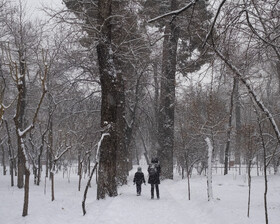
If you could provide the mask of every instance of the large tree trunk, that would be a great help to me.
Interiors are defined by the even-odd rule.
[[[124,81],[122,77],[122,74],[118,74],[117,79],[117,101],[118,99],[117,106],[117,126],[116,124],[117,144],[116,165],[117,171],[116,169],[117,177],[117,182],[120,186],[121,185],[127,184],[127,179],[129,168],[129,161],[131,161],[131,158],[129,158],[130,152],[129,154],[128,149],[129,145],[126,145],[125,138],[126,134],[125,109],[125,92]]]
[[[159,148],[158,153],[159,159],[162,167],[162,171],[161,175],[163,179],[173,179],[173,158],[174,136],[174,119],[175,97],[175,78],[176,68],[177,58],[176,60],[177,52],[178,34],[179,31],[175,21],[177,19],[173,19],[167,22],[165,28],[165,37],[163,45],[162,68],[161,88],[160,97],[160,103],[158,131]],[[175,10],[177,7],[177,0],[171,0],[171,10]]]
[[[110,21],[112,0],[98,0],[98,21],[100,32],[99,42],[97,46],[97,52],[99,67],[101,86],[102,101],[101,106],[101,126],[103,129],[103,133],[108,133],[103,140],[100,147],[100,156],[97,187],[97,199],[102,199],[106,197],[106,195],[112,197],[117,195],[116,168],[117,135],[116,131],[117,117],[117,105],[118,101],[117,97],[116,78],[117,75],[113,59],[111,41],[111,19]]]
[[[16,124],[16,128],[19,128],[19,130],[24,130],[25,126],[25,118],[26,98],[26,91],[25,70],[25,61],[23,55],[23,53],[20,49],[19,53],[20,69],[20,75],[18,79],[19,79],[17,86],[18,90],[18,94],[17,109],[16,114],[14,118]],[[25,167],[24,163],[25,161],[25,157],[23,153],[23,150],[20,144],[21,144],[21,140],[19,136],[18,137],[18,169],[17,184],[18,188],[23,188],[24,184],[24,179]],[[15,131],[18,132],[18,130]]]
[[[158,130],[159,120],[158,122],[159,116],[159,105],[160,87],[160,83],[158,69],[158,64],[159,64],[158,60],[154,60],[153,65],[153,69],[154,87],[154,117],[155,119],[153,125],[152,123],[151,149],[150,151],[151,155],[155,155],[156,154],[158,149],[159,149],[159,143],[158,138],[159,140]],[[149,162],[147,161],[148,163],[146,164],[149,164]]]

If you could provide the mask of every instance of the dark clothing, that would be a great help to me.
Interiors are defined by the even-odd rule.
[[[141,195],[141,184],[136,184],[136,191],[138,196]]]
[[[151,196],[152,200],[154,197],[154,186],[156,189],[156,193],[158,200],[160,198],[159,193],[159,188],[158,184],[151,184]]]
[[[146,182],[145,181],[145,180],[143,172],[141,172],[137,171],[134,176],[134,181],[133,179],[134,185],[136,182],[136,187],[137,195],[141,195],[141,184]]]
[[[159,176],[161,172],[161,168],[159,164],[157,163],[155,163],[155,166],[157,170],[157,172],[153,175],[150,174],[151,164],[149,165],[148,170],[149,176],[148,183],[151,184],[160,184],[160,181]]]
[[[143,172],[141,172],[137,171],[134,176],[134,178],[133,182],[137,184],[138,184],[142,185],[140,184],[145,183],[145,180]]]
[[[159,177],[161,172],[161,168],[158,162],[159,161],[152,160],[152,164],[149,165],[148,170],[149,176],[148,183],[151,184],[151,197],[153,200],[154,196],[154,188],[156,188],[156,194],[158,199],[160,198],[159,193],[159,188],[158,184],[160,184],[160,180]],[[153,165],[154,166],[156,167],[156,173],[152,174],[151,170]]]

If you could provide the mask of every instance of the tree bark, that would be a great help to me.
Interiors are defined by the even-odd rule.
[[[55,200],[54,185],[54,172],[52,169],[50,172],[51,186],[51,201],[54,201]]]
[[[117,117],[116,131],[117,137],[117,144],[116,163],[117,171],[116,169],[117,179],[117,183],[118,185],[122,185],[127,184],[127,177],[129,173],[129,161],[131,161],[130,154],[128,150],[129,145],[127,145],[125,140],[126,134],[125,110],[125,89],[123,77],[122,78],[123,74],[118,74],[117,77],[117,81],[116,85],[117,89],[117,109],[116,107]],[[122,65],[121,67],[123,69],[124,69]]]
[[[154,88],[154,113],[155,123],[153,124],[151,144],[152,145],[151,152],[152,155],[156,154],[159,147],[159,136],[158,131],[159,131],[158,127],[159,123],[159,105],[160,87],[160,79],[158,69],[158,60],[155,60],[153,63],[153,70]]]
[[[20,130],[24,130],[25,126],[25,118],[26,98],[26,87],[25,74],[26,70],[25,65],[26,67],[25,61],[22,50],[19,50],[19,70],[20,75],[18,78],[17,89],[18,87],[18,97],[16,114],[14,118],[16,124],[16,128],[20,129],[15,131],[17,132]],[[24,179],[25,167],[24,162],[25,160],[22,147],[20,146],[21,142],[20,138],[18,136],[18,169],[17,184],[18,188],[23,188],[24,184]]]
[[[25,169],[25,183],[24,190],[25,188],[24,193],[24,203],[22,216],[24,217],[28,215],[28,211],[29,197],[29,186],[30,172],[28,168],[26,166]]]
[[[176,24],[176,19],[173,18],[172,21],[167,21],[164,34],[165,36],[163,44],[162,68],[162,72],[160,94],[160,106],[158,123],[158,132],[159,136],[158,139],[160,147],[158,151],[159,160],[161,164],[162,170],[161,177],[164,179],[173,179],[173,159],[174,137],[174,121],[175,99],[175,78],[177,59],[177,47],[178,41],[179,29]],[[171,0],[171,10],[177,9],[177,0]]]
[[[107,195],[112,197],[117,195],[116,168],[117,137],[116,129],[117,119],[117,105],[118,101],[117,96],[116,81],[116,71],[113,59],[113,55],[111,43],[111,20],[110,18],[112,14],[112,0],[98,0],[98,22],[100,30],[100,35],[97,47],[97,52],[99,67],[101,86],[101,95],[102,99],[101,106],[101,126],[103,129],[102,134],[107,133],[102,142],[100,148],[100,156],[97,187],[97,199],[104,199]]]

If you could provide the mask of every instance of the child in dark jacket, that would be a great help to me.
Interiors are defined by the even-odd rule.
[[[137,171],[134,176],[134,181],[133,179],[134,184],[136,184],[137,197],[138,196],[142,195],[141,194],[141,185],[142,183],[146,184],[143,172],[142,171],[141,167],[138,167]]]

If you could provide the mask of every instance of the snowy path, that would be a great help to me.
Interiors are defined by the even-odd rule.
[[[214,176],[213,186],[214,192],[214,197],[220,199],[209,202],[207,200],[206,187],[206,180],[204,176],[194,176],[191,180],[191,200],[189,201],[187,195],[187,181],[182,179],[178,176],[173,180],[166,180],[159,184],[161,200],[154,199],[150,200],[150,184],[142,185],[142,196],[136,196],[136,188],[132,181],[135,172],[137,168],[136,166],[129,176],[128,185],[119,187],[118,191],[119,195],[113,199],[108,197],[104,200],[96,200],[96,185],[94,184],[89,190],[86,205],[87,214],[83,217],[82,212],[81,204],[83,196],[83,192],[87,178],[83,179],[81,192],[77,192],[78,178],[73,172],[70,183],[59,174],[55,175],[55,201],[51,202],[50,197],[50,182],[47,180],[47,191],[45,196],[43,185],[37,186],[30,183],[30,194],[29,215],[24,218],[21,215],[23,200],[23,190],[16,187],[9,187],[10,180],[9,176],[0,176],[0,224],[16,224],[20,223],[25,224],[226,224],[264,224],[263,197],[263,177],[253,177],[251,212],[250,218],[247,218],[247,202],[248,190],[244,176]],[[269,176],[269,189],[268,193],[269,205],[269,216],[270,224],[278,224],[280,211],[280,176]],[[146,180],[148,175],[146,167],[142,165]]]
[[[101,223],[106,224],[112,223],[117,224],[130,223],[141,224],[143,223],[148,224],[152,223],[171,224],[180,224],[186,223],[187,220],[190,220],[190,217],[188,213],[172,196],[165,187],[161,183],[160,188],[161,198],[160,200],[154,199],[150,199],[150,185],[143,185],[142,190],[142,196],[136,196],[135,190],[135,186],[125,186],[121,188],[119,197],[113,199],[101,213],[96,218],[94,223]],[[196,222],[192,222],[192,224],[196,224]]]

